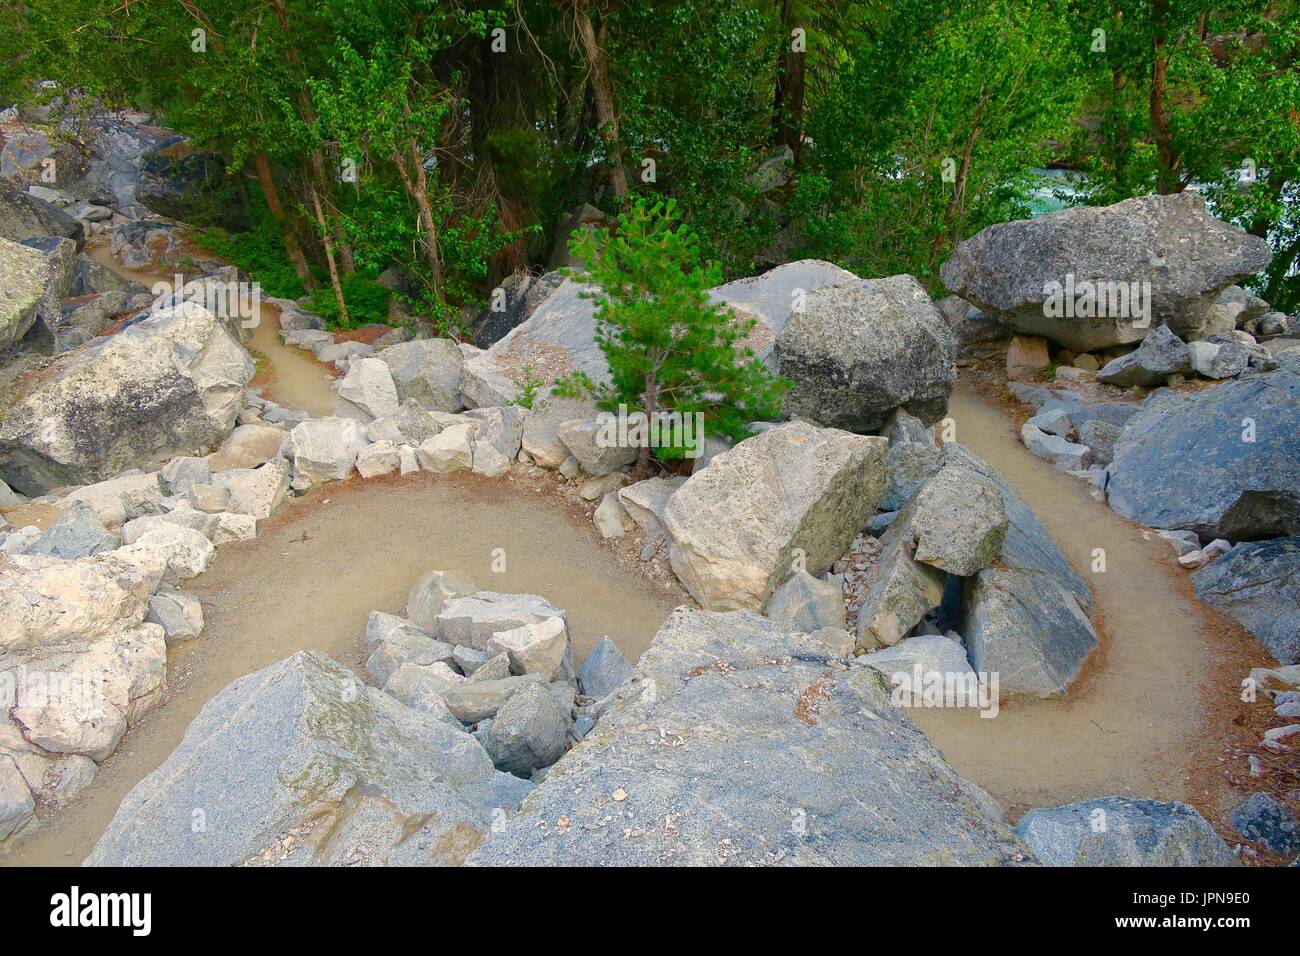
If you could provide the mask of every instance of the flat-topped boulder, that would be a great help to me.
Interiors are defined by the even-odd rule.
[[[1267,242],[1211,217],[1196,192],[1184,192],[1173,195],[1146,195],[1101,207],[1077,206],[1031,219],[993,225],[958,243],[940,273],[945,287],[1017,331],[1046,337],[1076,352],[1139,341],[1155,326],[1167,325],[1183,338],[1196,338],[1209,329],[1218,292],[1268,266],[1271,256]]]
[[[884,493],[887,440],[794,422],[765,430],[715,457],[706,468],[695,473],[673,493],[664,510],[664,523],[671,545],[670,558],[674,572],[701,606],[711,610],[762,609],[771,593],[798,565],[815,576],[824,573],[845,551],[873,514]]]
[[[748,611],[719,614],[679,607],[666,621],[628,680],[618,687],[595,728],[549,770],[546,779],[467,862],[477,865],[575,866],[630,865],[999,865],[1027,860],[1031,855],[1010,830],[987,813],[983,793],[955,773],[901,709],[893,706],[881,676],[870,667],[848,668],[817,653],[806,635],[793,634]]]
[[[6,396],[0,420],[0,477],[23,494],[39,495],[61,486],[98,482],[124,470],[220,443],[236,424],[244,389],[254,374],[254,362],[223,322],[199,305],[188,303],[147,318],[118,333],[58,357],[14,396]]]
[[[302,652],[233,682],[206,704],[165,763],[133,787],[86,861],[88,865],[417,865],[458,864],[485,839],[494,817],[516,803],[530,785],[497,771],[477,740],[428,712],[405,706],[389,695],[361,684],[352,672],[316,652]]]

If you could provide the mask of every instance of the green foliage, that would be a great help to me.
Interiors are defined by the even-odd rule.
[[[532,409],[535,402],[542,390],[546,387],[544,382],[536,376],[531,367],[525,367],[522,377],[513,380],[513,384],[520,389],[520,394],[514,398],[507,401],[505,405],[518,406],[528,409]],[[573,394],[572,390],[567,394]]]
[[[706,427],[737,441],[749,435],[748,424],[756,419],[778,417],[788,383],[772,375],[743,342],[756,323],[737,319],[729,309],[710,303],[707,290],[722,280],[717,261],[702,262],[698,239],[690,227],[682,223],[675,202],[637,199],[612,227],[571,240],[571,252],[585,263],[584,279],[596,288],[585,295],[595,300],[596,339],[610,367],[610,382],[597,384],[581,374],[569,378],[557,390],[561,395],[593,394],[604,409],[613,411],[624,405],[654,419],[655,412],[703,413]]]
[[[356,274],[342,276],[340,282],[348,312],[348,321],[344,323],[339,312],[338,305],[331,288],[323,287],[313,295],[308,309],[320,315],[332,329],[349,329],[375,324],[388,324],[390,291],[371,278]]]
[[[197,231],[194,236],[195,243],[220,258],[237,266],[255,280],[268,295],[279,298],[298,299],[306,293],[287,257],[277,225],[267,212],[260,210],[250,231],[233,233],[215,229]]]
[[[960,0],[941,9],[927,0],[899,0],[871,40],[853,51],[810,121],[817,157],[796,186],[793,206],[802,241],[796,253],[828,258],[868,277],[909,272],[931,288],[938,285],[937,271],[956,241],[989,224],[1026,215],[1030,168],[1049,161],[1053,138],[1067,134],[1083,93],[1078,74],[1079,42],[1057,5],[1044,0]]]

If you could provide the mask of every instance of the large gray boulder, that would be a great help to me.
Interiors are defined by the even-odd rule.
[[[1239,865],[1230,847],[1194,808],[1183,803],[1115,797],[1106,797],[1049,809],[1030,809],[1015,829],[1043,863],[1049,866],[1223,867]]]
[[[1227,554],[1191,575],[1191,581],[1200,599],[1232,615],[1264,644],[1281,664],[1300,664],[1300,537],[1292,536],[1258,542],[1239,544]]]
[[[35,323],[40,314],[50,277],[50,272],[45,255],[39,250],[0,237],[0,350],[23,338]]]
[[[998,472],[965,447],[951,442],[943,447],[947,465],[965,469],[988,480],[1000,492],[1007,525],[998,560],[964,580],[959,632],[965,637],[972,667],[978,672],[999,673],[999,691],[1003,696],[1024,695],[1047,697],[1062,695],[1079,673],[1087,656],[1098,646],[1098,637],[1088,615],[1092,597],[1087,585],[1071,566],[1027,503]]]
[[[886,440],[794,422],[766,430],[716,456],[705,469],[694,474],[672,494],[664,511],[664,524],[671,543],[670,558],[674,572],[701,606],[711,610],[762,609],[775,586],[798,566],[816,576],[825,572],[845,551],[873,514],[884,492]]]
[[[122,332],[56,358],[42,376],[18,394],[0,397],[0,473],[1,477],[21,493],[37,495],[64,485],[93,483],[124,470],[221,442],[234,426],[242,403],[243,390],[255,372],[253,360],[222,322],[198,304],[187,303],[134,324]]]
[[[482,745],[498,769],[523,777],[556,762],[564,753],[568,735],[570,719],[550,689],[540,681],[527,683],[504,703],[480,738]]]
[[[596,727],[557,764],[522,806],[468,861],[477,865],[760,865],[1005,864],[1029,858],[1027,850],[1003,824],[987,814],[981,793],[952,770],[902,709],[893,706],[881,677],[872,668],[850,668],[812,652],[808,640],[750,612],[719,614],[679,607],[664,624],[629,680],[618,689]]]
[[[242,864],[283,865],[407,865],[458,864],[485,839],[495,809],[509,807],[528,786],[496,771],[478,741],[429,713],[407,707],[381,691],[361,685],[353,673],[317,652],[300,653],[233,682],[206,704],[168,759],[127,794],[112,821],[85,862],[90,865],[219,866]]]
[[[1141,340],[1152,327],[1167,324],[1184,339],[1198,337],[1211,326],[1215,298],[1222,289],[1267,267],[1271,257],[1266,240],[1249,235],[1208,215],[1202,198],[1191,191],[1172,195],[1139,196],[1105,207],[1074,207],[1027,220],[992,225],[958,244],[940,272],[945,287],[1018,331],[1046,337],[1073,351],[1085,351]],[[1080,308],[1085,283],[1149,284],[1149,324],[1132,309],[1113,308],[1106,294],[1101,310]],[[1073,314],[1054,314],[1052,293],[1074,291]]]
[[[400,402],[412,401],[429,411],[456,412],[461,408],[460,389],[461,368],[464,360],[461,350],[449,339],[434,338],[400,343],[388,347],[379,352],[377,357],[389,366]]]
[[[1156,393],[1126,425],[1114,449],[1107,489],[1111,508],[1122,515],[1149,527],[1195,531],[1203,539],[1225,538],[1231,541],[1300,534],[1300,381],[1300,352],[1279,355],[1282,366],[1273,372],[1251,375],[1190,394]]]
[[[955,357],[949,328],[923,288],[909,275],[898,275],[810,291],[802,308],[794,311],[777,338],[775,356],[782,375],[795,382],[784,406],[789,414],[803,416],[828,426],[859,432],[878,431],[894,409],[902,408],[930,425],[946,415],[948,398],[956,381]]]
[[[608,380],[609,366],[596,340],[594,302],[587,296],[595,290],[577,279],[566,279],[537,306],[530,316],[486,349],[467,358],[462,371],[461,388],[463,404],[470,408],[504,404],[520,395],[519,383],[531,376],[549,387],[556,379],[580,370],[599,383]],[[776,339],[794,310],[813,291],[829,285],[860,281],[851,273],[829,263],[813,260],[786,263],[758,276],[736,280],[709,291],[713,303],[730,306],[741,320],[755,319],[756,325],[744,343],[769,364]]]

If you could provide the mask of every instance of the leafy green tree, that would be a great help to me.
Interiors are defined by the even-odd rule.
[[[717,261],[701,262],[698,238],[681,219],[675,202],[637,198],[613,226],[572,240],[569,248],[584,264],[583,278],[595,287],[584,295],[595,301],[596,339],[610,367],[610,381],[596,384],[580,373],[560,384],[560,395],[594,394],[602,408],[612,411],[624,406],[643,413],[653,429],[659,412],[702,413],[706,426],[736,440],[748,437],[750,421],[778,416],[789,383],[772,375],[744,342],[755,326],[755,320],[740,320],[729,308],[709,302],[708,289],[722,281]],[[634,476],[644,476],[652,450],[647,440],[641,447]]]

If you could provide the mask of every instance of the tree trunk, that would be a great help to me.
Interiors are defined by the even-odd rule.
[[[1154,52],[1149,106],[1150,120],[1160,162],[1157,172],[1157,191],[1161,194],[1171,194],[1183,191],[1178,170],[1180,160],[1173,146],[1170,114],[1166,88],[1168,63],[1166,50],[1167,42],[1165,20],[1168,4],[1163,0],[1158,0],[1153,6],[1153,42]]]
[[[647,380],[643,397],[647,428],[629,483],[634,483],[643,479],[646,475],[649,468],[651,453],[651,436],[658,405],[658,396],[659,384],[656,378],[652,376]]]
[[[793,50],[792,32],[795,28],[793,9],[793,0],[781,0],[781,17],[783,33],[782,45],[778,59],[775,84],[773,128],[775,144],[789,146],[793,152],[796,163],[799,159],[805,95],[805,53]]]
[[[604,53],[599,44],[587,7],[588,0],[574,0],[574,19],[588,71],[588,79],[593,95],[599,127],[597,131],[606,145],[609,162],[609,181],[613,192],[621,201],[628,193],[629,189],[624,162],[613,90]]]
[[[316,289],[316,282],[311,273],[300,245],[293,231],[292,224],[284,210],[272,175],[268,156],[264,153],[257,153],[255,159],[255,166],[258,178],[272,216],[281,227],[282,240],[296,274],[306,289],[310,291]]]
[[[322,150],[317,146],[311,150],[311,160],[318,184],[330,206],[335,206],[331,199],[333,193],[333,178],[328,175]],[[299,68],[301,64],[301,58],[296,47],[288,40],[289,22],[284,0],[272,0],[280,29],[286,38],[286,60],[292,67]],[[309,92],[305,82],[299,84],[298,95],[300,117],[310,127],[316,124],[316,116]],[[355,271],[355,264],[350,244],[345,241],[340,243],[340,251],[344,272],[350,274]],[[313,189],[313,201],[319,202]]]
[[[442,270],[437,230],[427,192],[427,181],[416,142],[413,138],[409,143],[411,154],[410,169],[398,150],[393,158],[406,189],[416,202],[422,227],[425,233],[425,260],[430,270],[435,297],[438,302],[444,302]]]
[[[310,194],[314,207],[318,224],[321,230],[331,283],[338,307],[341,321],[345,327],[350,326],[350,321],[335,259],[333,243],[318,194],[314,186],[309,186]]]

